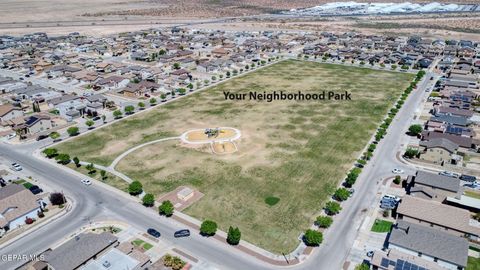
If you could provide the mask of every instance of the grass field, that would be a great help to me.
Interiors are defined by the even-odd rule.
[[[132,153],[123,159],[115,168],[130,177],[143,183],[146,191],[159,195],[172,190],[180,185],[191,185],[206,195],[198,202],[186,209],[186,213],[200,219],[208,218],[216,221],[224,231],[231,225],[240,227],[244,239],[276,253],[292,251],[298,244],[297,238],[313,221],[327,199],[361,152],[388,110],[414,76],[409,74],[291,60],[281,62],[254,72],[228,81],[204,91],[114,124],[60,145],[59,150],[86,161],[108,166],[115,157],[134,145],[168,136],[177,136],[189,129],[224,126],[238,128],[243,136],[237,141],[238,153],[223,155],[212,155],[203,148],[195,149],[184,147],[174,140],[147,146]],[[223,91],[239,93],[271,91],[278,91],[310,93],[324,91],[351,91],[352,101],[275,101],[270,103],[253,101],[230,101],[224,99]],[[269,197],[279,198],[273,205]]]
[[[468,260],[466,270],[480,270],[480,260],[479,258],[469,257],[468,256]]]
[[[376,219],[375,222],[372,227],[371,230],[373,232],[383,233],[390,232],[391,227],[393,224],[392,222],[385,220]]]

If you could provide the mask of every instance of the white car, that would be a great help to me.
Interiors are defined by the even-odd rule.
[[[394,168],[392,171],[392,173],[397,174],[403,174],[404,172],[404,171],[400,169]]]
[[[12,138],[16,137],[16,133],[10,133],[12,134],[8,134],[6,137],[7,140],[14,139]]]
[[[81,182],[86,185],[88,186],[92,184],[92,182],[88,179],[82,179]]]
[[[11,168],[16,171],[20,171],[23,170],[22,166],[17,163],[12,163],[11,166],[12,166]]]

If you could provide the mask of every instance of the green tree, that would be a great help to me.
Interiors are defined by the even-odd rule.
[[[194,87],[193,85],[194,84],[190,83],[187,85],[187,89],[188,87],[191,91]]]
[[[241,233],[238,227],[232,228],[234,227],[230,226],[228,231],[227,238],[227,243],[229,243],[231,245],[238,245],[241,239]]]
[[[56,161],[61,164],[66,165],[70,163],[71,161],[70,156],[67,154],[58,154],[55,158]]]
[[[396,175],[393,181],[395,184],[399,185],[401,182],[401,176],[397,175],[397,177]]]
[[[166,99],[166,94],[162,93],[160,96],[161,99],[164,100]]]
[[[335,191],[334,195],[335,199],[339,201],[344,201],[348,199],[350,195],[350,191],[349,191],[345,188],[339,188]]]
[[[150,207],[154,205],[155,201],[154,195],[150,193],[146,194],[145,195],[142,199],[143,205],[144,205],[148,207]]]
[[[80,167],[80,161],[78,157],[75,157],[72,159],[74,163],[77,168]]]
[[[117,119],[121,118],[123,114],[120,110],[115,110],[113,113],[114,118]]]
[[[397,65],[391,65],[391,69],[394,70],[397,68]]]
[[[125,107],[124,110],[127,115],[129,115],[133,113],[135,108],[134,107],[133,105],[129,105]]]
[[[93,120],[88,120],[84,123],[88,126],[89,129],[95,124]]]
[[[101,117],[104,124],[106,121],[106,115],[102,115]]]
[[[100,173],[102,181],[103,179],[104,181],[107,177],[106,171],[105,170],[101,170]]]
[[[413,136],[417,136],[421,133],[423,129],[421,125],[417,124],[416,124],[409,126],[409,133]]]
[[[134,181],[128,185],[128,190],[131,195],[137,195],[142,193],[143,189],[143,188],[142,184],[138,181]]]
[[[94,174],[96,171],[96,169],[93,163],[89,163],[91,164],[87,164],[85,167],[88,171],[89,174]]]
[[[202,222],[200,229],[200,233],[203,235],[208,236],[214,236],[217,230],[217,223],[213,221],[209,220],[206,220]]]
[[[68,135],[69,133],[69,136],[75,136],[79,134],[79,128],[75,126],[71,126],[73,127],[69,127],[67,130]]]
[[[173,203],[168,200],[164,200],[160,206],[159,206],[158,210],[160,215],[164,215],[168,217],[172,216],[174,212],[174,208]]]
[[[329,216],[318,216],[316,219],[316,225],[320,227],[321,228],[326,228],[330,227],[333,222],[333,219]]]
[[[230,77],[231,75],[230,71],[227,71],[226,73],[226,77]]]
[[[152,97],[149,101],[151,105],[153,105],[157,103],[157,100],[156,99]]]
[[[342,209],[339,203],[332,201],[330,201],[326,203],[325,209],[328,215],[335,215],[339,213]]]
[[[369,270],[370,268],[368,264],[364,263],[360,264],[355,267],[355,270]]]
[[[173,66],[174,69],[180,69],[180,64],[178,63],[174,63]]]
[[[416,149],[412,148],[407,148],[405,152],[404,156],[408,158],[412,158],[416,157],[419,153],[420,152]]]
[[[180,95],[184,95],[186,93],[186,89],[184,88],[181,88],[177,89],[177,90]]]
[[[52,158],[53,158],[58,155],[58,150],[55,148],[47,148],[42,151],[45,155],[46,157],[51,159]]]
[[[142,111],[145,107],[145,103],[143,102],[139,102],[138,105],[138,106]]]
[[[55,132],[51,132],[49,135],[49,137],[55,141],[56,140],[59,138],[60,138],[60,134],[59,133],[54,131]]]
[[[304,234],[304,241],[307,246],[317,246],[322,243],[323,239],[323,235],[321,232],[314,230],[308,229]]]

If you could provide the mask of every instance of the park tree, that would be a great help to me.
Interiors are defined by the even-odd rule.
[[[88,120],[84,123],[89,127],[87,128],[91,129],[91,127],[95,124],[94,121],[89,119],[90,120]]]
[[[317,246],[322,243],[323,239],[323,235],[321,232],[314,230],[308,229],[304,234],[304,241],[307,246]]]
[[[188,89],[192,90],[194,87],[192,83],[189,83],[187,86]]]
[[[67,130],[68,135],[69,133],[69,136],[75,136],[79,134],[79,128],[76,126],[71,126],[73,127],[69,127]]]
[[[333,219],[329,216],[317,216],[315,224],[321,228],[328,228],[333,223]]]
[[[334,195],[335,199],[339,201],[343,201],[347,200],[350,195],[350,191],[349,191],[345,188],[339,188],[335,191]]]
[[[70,163],[71,161],[70,156],[67,154],[58,154],[55,158],[55,159],[59,164],[66,165]]]
[[[127,115],[129,115],[133,114],[134,110],[135,109],[133,105],[129,105],[125,107],[124,110]]]
[[[88,171],[89,174],[94,174],[96,171],[96,169],[93,163],[89,163],[91,164],[87,164],[85,167]]]
[[[149,101],[151,105],[155,105],[157,102],[157,100],[156,99],[152,97]]]
[[[58,155],[58,150],[55,148],[47,148],[43,150],[43,152],[47,158],[53,158]]]
[[[229,243],[231,245],[238,245],[241,239],[241,233],[238,227],[232,228],[234,227],[230,226],[228,231],[227,238],[227,243]]]
[[[120,110],[115,110],[113,113],[114,118],[117,119],[121,118],[123,114]]]
[[[162,93],[160,96],[160,97],[162,101],[166,100],[166,94]]]
[[[217,230],[217,223],[213,221],[210,220],[206,220],[202,222],[200,229],[200,233],[205,236],[214,236]]]
[[[171,201],[167,200],[164,200],[160,206],[159,205],[158,211],[159,209],[159,214],[162,215],[169,217],[173,215],[174,211],[174,207]]]
[[[332,201],[330,201],[326,203],[325,210],[326,211],[328,215],[334,215],[338,214],[341,210],[342,209],[339,203]]]
[[[51,132],[49,135],[49,137],[55,141],[56,140],[59,138],[60,138],[60,134],[58,132],[54,131],[55,132]]]
[[[143,205],[149,207],[153,206],[155,202],[155,199],[153,194],[149,193],[147,193],[142,199]]]
[[[180,95],[185,95],[186,91],[186,89],[184,88],[181,88],[177,89],[177,90]]]
[[[410,126],[408,132],[409,130],[409,134],[413,136],[419,136],[423,129],[421,125],[417,124],[414,124]]]
[[[72,159],[74,163],[77,168],[80,167],[80,161],[78,157],[75,157]]]
[[[144,102],[140,102],[139,101],[138,106],[140,109],[141,110],[143,110],[145,107],[145,103]]]
[[[142,184],[138,181],[134,181],[128,185],[128,190],[131,195],[137,195],[143,192],[143,188]]]
[[[107,175],[105,170],[101,170],[100,173],[102,181],[106,179],[107,179]]]

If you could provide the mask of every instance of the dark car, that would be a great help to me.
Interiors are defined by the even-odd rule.
[[[460,177],[460,181],[461,180],[469,182],[474,182],[476,181],[476,177],[475,176],[467,175],[463,175],[463,173]]]
[[[39,186],[35,185],[32,186],[28,189],[35,195],[43,192],[43,191]]]
[[[35,139],[38,141],[43,140],[49,137],[48,135],[40,135]]]
[[[174,237],[186,237],[190,236],[190,231],[188,229],[185,229],[177,231],[174,233]]]
[[[93,121],[97,121],[101,119],[101,117],[100,116],[96,116],[92,118]]]
[[[159,232],[156,230],[152,228],[149,228],[147,231],[148,234],[156,238],[159,238],[161,236],[160,232]]]

